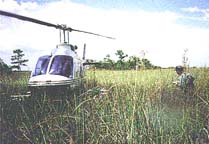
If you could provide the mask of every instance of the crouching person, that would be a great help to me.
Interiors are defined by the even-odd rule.
[[[194,86],[194,77],[189,73],[187,73],[185,72],[183,67],[181,66],[176,66],[175,70],[176,72],[179,76],[177,81],[173,82],[177,86],[183,91],[185,95],[191,97],[189,96],[193,96]]]

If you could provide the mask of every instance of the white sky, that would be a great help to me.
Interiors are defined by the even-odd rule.
[[[112,40],[90,35],[74,32],[71,33],[70,40],[74,45],[78,45],[79,49],[79,54],[82,58],[82,49],[85,42],[87,45],[87,53],[86,58],[91,59],[102,60],[108,53],[114,59],[116,50],[121,49],[130,56],[141,56],[141,51],[143,50],[147,52],[145,57],[149,59],[154,65],[165,67],[178,65],[182,63],[182,57],[184,49],[188,49],[188,57],[191,66],[202,66],[209,65],[209,28],[194,27],[190,25],[183,24],[179,24],[176,22],[179,18],[184,19],[182,15],[169,11],[159,12],[155,12],[139,10],[127,11],[129,10],[105,9],[94,8],[80,4],[78,4],[65,0],[57,2],[46,3],[41,5],[33,2],[25,2],[20,5],[16,2],[12,0],[5,1],[0,1],[0,9],[49,22],[56,24],[67,24],[67,26],[77,29],[97,33],[104,35],[115,37],[117,40]],[[12,50],[19,48],[23,50],[25,54],[25,58],[29,60],[27,69],[32,69],[34,66],[39,56],[49,54],[54,47],[59,43],[59,31],[54,28],[39,25],[28,22],[24,22],[16,19],[0,16],[0,57],[8,64],[10,64],[10,59],[12,54]],[[185,9],[183,10],[188,11],[189,9]]]

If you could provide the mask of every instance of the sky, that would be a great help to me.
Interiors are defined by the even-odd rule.
[[[117,38],[113,40],[91,35],[75,32],[70,32],[70,43],[78,46],[78,53],[81,58],[82,56],[83,45],[86,43],[87,47],[86,54],[87,59],[101,60],[108,55],[113,59],[117,60],[115,54],[117,50],[122,50],[130,56],[144,57],[150,60],[153,65],[164,67],[168,67],[182,64],[182,58],[184,50],[188,50],[186,54],[190,66],[209,66],[209,0],[155,0],[105,0],[0,0],[0,10],[6,11],[30,17],[55,24],[65,24],[72,28],[96,33]],[[14,49],[23,49],[26,59],[29,59],[28,66],[23,69],[29,70],[33,69],[39,56],[50,54],[52,49],[59,43],[59,30],[53,28],[40,25],[3,16],[0,16],[0,58],[9,65],[11,64],[10,58]],[[141,54],[145,51],[145,55]]]

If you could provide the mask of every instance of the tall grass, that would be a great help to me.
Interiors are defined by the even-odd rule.
[[[95,76],[96,82],[96,86],[104,87],[105,89],[109,89],[109,93],[106,95],[99,94],[95,98],[95,100],[89,101],[85,106],[87,121],[85,122],[87,131],[90,131],[90,142],[95,143],[106,143],[104,142],[115,143],[191,143],[197,141],[208,141],[208,126],[209,108],[208,101],[209,103],[208,95],[209,91],[208,82],[208,69],[205,68],[201,69],[194,69],[193,72],[196,78],[195,82],[196,84],[194,95],[188,96],[175,87],[171,82],[177,77],[173,70],[158,70],[136,71],[97,71],[93,72],[89,75],[90,79]]]
[[[209,68],[202,68],[200,69],[193,69],[192,72],[195,77],[195,85],[194,96],[188,97],[171,83],[177,76],[173,70],[154,70],[132,71],[123,71],[89,70],[86,74],[85,90],[78,89],[69,93],[68,99],[61,99],[59,94],[53,98],[48,95],[38,96],[20,101],[15,101],[8,98],[1,99],[1,141],[8,143],[93,143],[153,143],[172,143],[195,143],[208,142],[209,120]],[[9,77],[4,80],[8,82],[8,87],[4,87],[1,92],[5,95],[9,96],[8,88],[10,86]],[[22,92],[22,88],[15,90]],[[24,79],[23,81],[27,81],[26,76]]]

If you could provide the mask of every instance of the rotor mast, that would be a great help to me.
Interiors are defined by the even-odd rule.
[[[60,43],[65,43],[69,44],[69,31],[66,31],[66,28],[67,26],[63,24],[64,25],[60,25],[64,28],[62,29],[60,29],[59,31],[60,35],[59,33]]]

